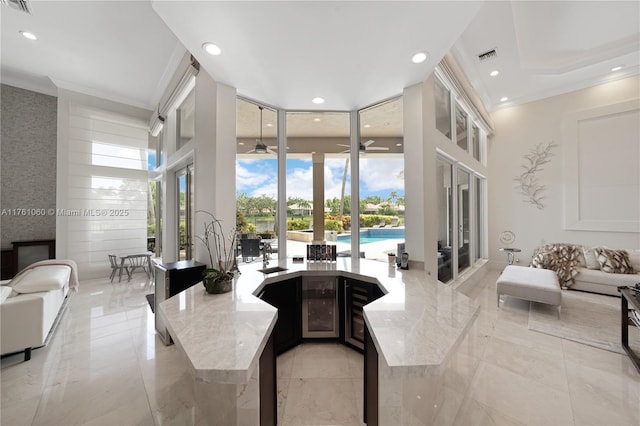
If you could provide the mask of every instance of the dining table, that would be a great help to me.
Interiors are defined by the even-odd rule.
[[[143,268],[149,279],[152,279],[153,276],[152,271],[152,264],[151,257],[153,253],[149,251],[147,252],[139,253],[122,256],[120,257],[121,261],[121,265],[119,273],[119,282],[121,282],[122,275],[122,271],[127,268],[129,280],[136,268]]]

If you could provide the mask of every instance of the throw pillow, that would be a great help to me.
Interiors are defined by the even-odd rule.
[[[633,250],[627,250],[631,267],[637,272],[640,272],[640,249],[637,249]]]
[[[628,254],[625,250],[617,250],[601,248],[596,248],[595,251],[602,271],[610,273],[616,273],[631,274],[636,273],[630,264]]]
[[[13,291],[11,287],[7,286],[0,286],[0,304],[1,304],[11,295],[12,291]]]
[[[597,259],[595,251],[596,247],[589,248],[583,247],[583,254],[587,268],[597,270],[601,268],[601,266]]]

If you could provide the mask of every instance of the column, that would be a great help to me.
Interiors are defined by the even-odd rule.
[[[316,244],[324,241],[324,160],[324,153],[312,153],[313,171],[313,239]]]

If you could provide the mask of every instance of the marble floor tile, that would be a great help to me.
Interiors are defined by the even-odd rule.
[[[573,424],[573,418],[570,399],[567,391],[560,391],[542,384],[506,369],[495,366],[482,360],[470,387],[468,396],[481,404],[506,417],[513,418],[524,424],[543,425],[562,425]]]
[[[295,378],[290,381],[285,409],[282,418],[282,425],[287,426],[314,425],[360,425],[360,416],[357,410],[357,406],[352,379],[304,378]]]
[[[640,377],[632,373],[628,377],[617,372],[613,372],[608,368],[603,369],[598,365],[593,367],[580,361],[580,358],[575,359],[565,358],[567,377],[576,423],[586,425],[640,425]],[[616,365],[622,355],[617,354],[606,351],[599,351],[611,353],[611,366]]]
[[[177,346],[165,346],[155,332],[154,320],[145,297],[153,288],[142,274],[136,274],[131,282],[110,283],[108,279],[82,281],[79,293],[74,294],[61,321],[48,346],[34,350],[30,362],[24,362],[22,353],[2,358],[0,371],[1,387],[0,424],[11,426],[34,425],[208,425],[196,407],[188,369]],[[473,341],[463,343],[464,355],[456,365],[472,377],[469,383],[454,375],[446,383],[456,389],[465,389],[460,408],[455,412],[455,403],[448,406],[445,417],[462,426],[483,425],[640,425],[640,376],[626,356],[528,330],[529,302],[508,297],[496,308],[495,283],[500,271],[490,271],[468,293],[482,306],[476,322],[477,334]],[[305,343],[278,356],[278,416],[280,425],[324,424],[361,425],[363,379],[362,354],[335,343]],[[453,398],[452,393],[445,394],[445,399]]]
[[[465,401],[459,411],[457,416],[454,421],[454,426],[467,426],[471,425],[484,426],[522,426],[526,424],[497,411],[488,406],[482,404],[474,399],[470,398]]]
[[[498,337],[494,337],[490,339],[484,358],[487,362],[504,369],[560,391],[566,392],[568,388],[565,371],[564,357],[545,350],[533,348],[515,343],[506,341]]]
[[[346,354],[347,348],[337,343],[304,343],[296,348],[295,356],[293,360],[291,378],[321,378],[328,379],[353,378],[354,374]]]

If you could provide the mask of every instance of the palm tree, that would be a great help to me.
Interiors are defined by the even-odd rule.
[[[340,207],[339,214],[339,221],[342,223],[344,211],[345,191],[346,180],[348,172],[349,161],[349,157],[347,157],[345,163],[343,174],[343,177],[341,191]]]
[[[393,192],[390,192],[388,200],[392,205],[395,205],[398,197],[398,195],[396,191],[391,191]]]

